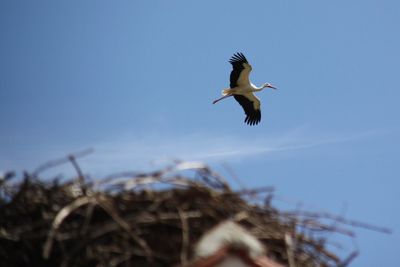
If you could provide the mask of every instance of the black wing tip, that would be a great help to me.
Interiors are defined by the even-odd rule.
[[[249,125],[252,126],[254,125],[258,125],[260,123],[261,119],[255,118],[246,117],[246,118],[244,122]]]
[[[248,63],[247,59],[246,58],[243,53],[239,52],[236,53],[230,58],[229,63],[233,64],[236,63]]]
[[[245,120],[244,122],[251,126],[259,124],[261,120],[261,114],[259,111],[258,113],[251,115],[246,116]]]
[[[251,100],[242,95],[234,95],[235,100],[241,105],[245,113],[246,117],[244,121],[246,124],[251,125],[257,125],[261,120],[261,111],[259,108],[257,109],[254,108],[253,103]]]

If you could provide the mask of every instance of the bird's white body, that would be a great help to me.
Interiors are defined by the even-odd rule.
[[[242,53],[238,53],[233,56],[229,62],[233,65],[233,69],[230,76],[230,80],[231,88],[226,89],[222,90],[222,97],[212,102],[214,104],[225,98],[229,97],[234,96],[235,98],[243,108],[247,116],[245,122],[251,125],[258,124],[261,119],[260,105],[260,101],[254,94],[254,92],[258,92],[263,90],[264,88],[268,88],[277,89],[268,83],[263,84],[260,88],[251,83],[249,79],[250,72],[252,71],[252,67]]]
[[[242,95],[251,101],[253,104],[254,109],[259,109],[260,107],[260,99],[254,94],[252,93],[260,91],[264,88],[259,88],[254,85],[255,84],[250,83],[249,86],[245,87],[238,87],[227,89],[222,90],[222,93],[223,97],[214,101],[214,104],[219,101],[227,97],[229,97],[235,95]]]

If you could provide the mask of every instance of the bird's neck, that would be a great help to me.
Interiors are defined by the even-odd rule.
[[[263,90],[265,87],[263,86],[259,87],[256,87],[254,90],[254,92],[258,92]]]

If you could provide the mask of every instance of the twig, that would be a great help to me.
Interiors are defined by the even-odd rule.
[[[86,234],[89,228],[90,222],[92,218],[95,206],[96,205],[89,205],[86,210],[85,220],[81,230],[80,233],[82,235]]]
[[[58,213],[53,221],[52,226],[48,234],[48,235],[47,239],[43,248],[43,256],[46,260],[48,258],[51,252],[51,250],[54,238],[60,226],[65,219],[65,218],[69,216],[72,212],[80,207],[89,203],[94,203],[95,205],[96,200],[90,197],[82,197],[75,200],[75,201],[68,205],[62,208]]]
[[[77,173],[78,177],[78,180],[83,194],[86,195],[87,195],[87,191],[85,183],[85,179],[81,169],[76,160],[76,157],[72,154],[68,156],[68,158],[71,163],[75,169]]]
[[[345,219],[344,217],[323,212],[318,213],[302,211],[302,212],[291,213],[295,216],[302,216],[321,219],[322,218],[333,220],[338,222],[356,227],[362,228],[387,234],[391,234],[392,230],[388,228],[376,226],[369,224],[357,221]]]
[[[227,163],[223,163],[222,165],[228,173],[235,181],[239,186],[242,189],[240,190],[245,190],[247,189],[243,182],[242,182],[233,170]]]
[[[99,200],[98,198],[98,203],[113,219],[116,223],[130,235],[132,239],[136,241],[141,247],[145,253],[147,257],[147,259],[151,262],[152,257],[152,253],[150,248],[144,239],[140,238],[137,234],[132,231],[129,224],[124,221],[115,211],[104,199]]]
[[[317,242],[311,238],[309,238],[304,236],[300,239],[302,242],[304,247],[305,243],[306,244],[310,247],[315,251],[316,251],[327,258],[336,263],[339,263],[340,261],[340,260],[337,256],[330,252],[326,250],[322,244],[315,243]]]
[[[286,232],[284,236],[284,238],[286,246],[286,251],[288,256],[289,266],[290,267],[296,267],[294,254],[295,248],[295,242],[293,239],[292,235],[288,232]]]
[[[263,187],[251,189],[243,189],[235,192],[235,194],[244,195],[259,195],[261,193],[271,193],[275,191],[275,188],[271,186],[265,186],[267,187]]]
[[[182,208],[178,208],[178,213],[181,221],[182,229],[182,244],[181,253],[180,258],[181,256],[181,262],[182,266],[186,266],[188,261],[189,247],[189,227],[187,219],[185,213],[180,209]]]
[[[38,176],[38,174],[48,169],[56,166],[61,165],[70,161],[70,157],[78,158],[83,157],[87,155],[92,153],[94,150],[91,148],[90,148],[74,153],[70,154],[69,156],[46,162],[48,163],[43,164],[38,167],[33,171],[33,175],[34,177]]]
[[[359,255],[359,251],[357,250],[355,251],[354,251],[346,258],[339,264],[338,263],[338,267],[344,267],[348,266],[351,262],[352,261]]]
[[[297,225],[304,226],[311,230],[315,231],[332,232],[330,233],[334,232],[338,233],[352,237],[355,237],[355,235],[352,231],[335,226],[334,227],[330,225],[326,225],[322,223],[315,220],[302,220],[300,221],[296,221],[296,223]]]

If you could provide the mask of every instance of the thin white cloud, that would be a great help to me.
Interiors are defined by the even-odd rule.
[[[89,169],[102,170],[122,170],[149,167],[153,164],[169,163],[174,160],[189,160],[204,161],[208,163],[222,162],[228,160],[244,160],[251,157],[276,153],[290,153],[311,148],[353,141],[377,134],[377,131],[369,131],[353,133],[333,134],[325,134],[312,132],[306,127],[300,127],[295,129],[288,131],[283,135],[273,136],[254,137],[250,139],[244,139],[242,135],[235,135],[231,134],[225,135],[199,134],[180,136],[176,135],[154,134],[143,137],[139,137],[134,135],[127,135],[94,145],[95,153],[89,157],[85,161]]]
[[[380,135],[384,132],[376,131],[350,132],[344,133],[324,133],[315,131],[306,126],[302,126],[278,135],[256,136],[248,139],[242,134],[213,134],[209,132],[203,134],[199,133],[190,135],[158,133],[143,135],[127,134],[123,136],[117,136],[108,140],[91,145],[55,146],[40,147],[33,152],[25,152],[12,159],[0,156],[0,164],[4,168],[0,170],[23,170],[33,171],[42,163],[63,157],[70,153],[90,147],[94,148],[94,153],[83,158],[79,158],[78,161],[84,172],[96,176],[106,175],[115,172],[130,170],[151,170],[170,163],[175,160],[200,161],[210,164],[228,162],[234,163],[248,160],[257,157],[265,159],[272,155],[275,159],[278,153],[282,159],[302,155],[307,149],[314,148],[313,153],[326,153],[326,149],[330,149],[329,145],[350,142],[355,142],[373,136]],[[65,164],[44,172],[49,178],[61,174],[65,177],[77,174],[70,164]]]

